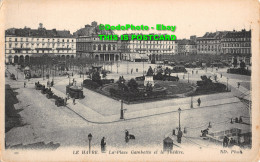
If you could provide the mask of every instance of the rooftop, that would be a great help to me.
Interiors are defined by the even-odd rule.
[[[10,36],[27,37],[39,37],[56,38],[72,38],[73,36],[74,35],[70,34],[70,31],[66,30],[55,30],[57,29],[48,30],[42,27],[42,24],[41,24],[38,29],[33,29],[26,27],[22,29],[23,28],[11,28],[6,30],[5,33],[6,36]]]

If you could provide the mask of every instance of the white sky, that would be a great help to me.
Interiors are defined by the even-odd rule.
[[[26,26],[32,28],[38,28],[40,21],[46,29],[51,29],[55,28],[61,30],[65,29],[74,32],[78,29],[82,28],[85,24],[89,24],[93,21],[104,24],[116,25],[121,24],[146,25],[155,27],[158,24],[177,26],[175,32],[160,32],[163,33],[174,34],[178,37],[176,39],[187,38],[192,35],[203,36],[205,32],[212,32],[226,30],[240,30],[244,28],[249,29],[250,27],[250,23],[256,20],[257,8],[254,6],[257,1],[247,0],[232,0],[226,1],[222,0],[214,1],[209,0],[189,1],[176,1],[164,0],[140,1],[135,0],[131,1],[108,1],[98,0],[94,1],[80,0],[65,0],[61,1],[56,0],[52,1],[48,0],[43,1],[41,0],[4,0],[5,26],[6,29],[11,27],[22,28]],[[151,29],[149,31],[143,33],[159,33],[155,30]],[[128,33],[132,33],[134,31],[129,30]],[[115,31],[116,33],[121,34],[120,32]]]

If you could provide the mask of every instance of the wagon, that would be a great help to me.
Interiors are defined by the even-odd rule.
[[[55,100],[55,106],[56,104],[59,108],[59,106],[64,106],[65,104],[64,99],[63,99],[59,97]]]
[[[54,93],[49,89],[48,90],[46,93],[46,97],[49,99],[53,97]]]

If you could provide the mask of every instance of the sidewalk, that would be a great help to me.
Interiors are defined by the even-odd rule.
[[[193,107],[195,108],[191,109],[190,104],[186,104],[171,106],[167,106],[159,108],[148,109],[146,110],[136,111],[128,113],[127,110],[124,114],[125,116],[125,120],[129,120],[140,118],[148,117],[151,116],[160,115],[168,113],[177,112],[179,107],[181,107],[182,111],[188,110],[192,110],[200,108],[208,108],[213,106],[217,106],[226,104],[230,104],[240,102],[240,100],[235,97],[231,97],[233,98],[228,98],[217,100],[213,100],[205,102],[199,107],[197,106],[195,102],[194,101]],[[71,99],[69,99],[67,103],[68,103],[66,107],[68,108],[85,120],[89,122],[100,124],[124,121],[124,120],[120,120],[120,108],[118,108],[118,114],[107,116],[101,114],[93,110],[89,107],[85,105],[84,105],[77,100],[76,99],[76,103],[74,106]],[[65,94],[59,91],[52,87],[52,91],[57,95],[66,98]]]

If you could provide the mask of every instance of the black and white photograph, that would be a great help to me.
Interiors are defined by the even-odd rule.
[[[153,1],[127,1],[57,0],[1,0],[1,10],[1,79],[1,149],[0,153],[2,161],[157,161],[258,161],[259,155],[259,42],[259,0],[241,0],[215,1],[211,0],[183,1],[171,0]]]

